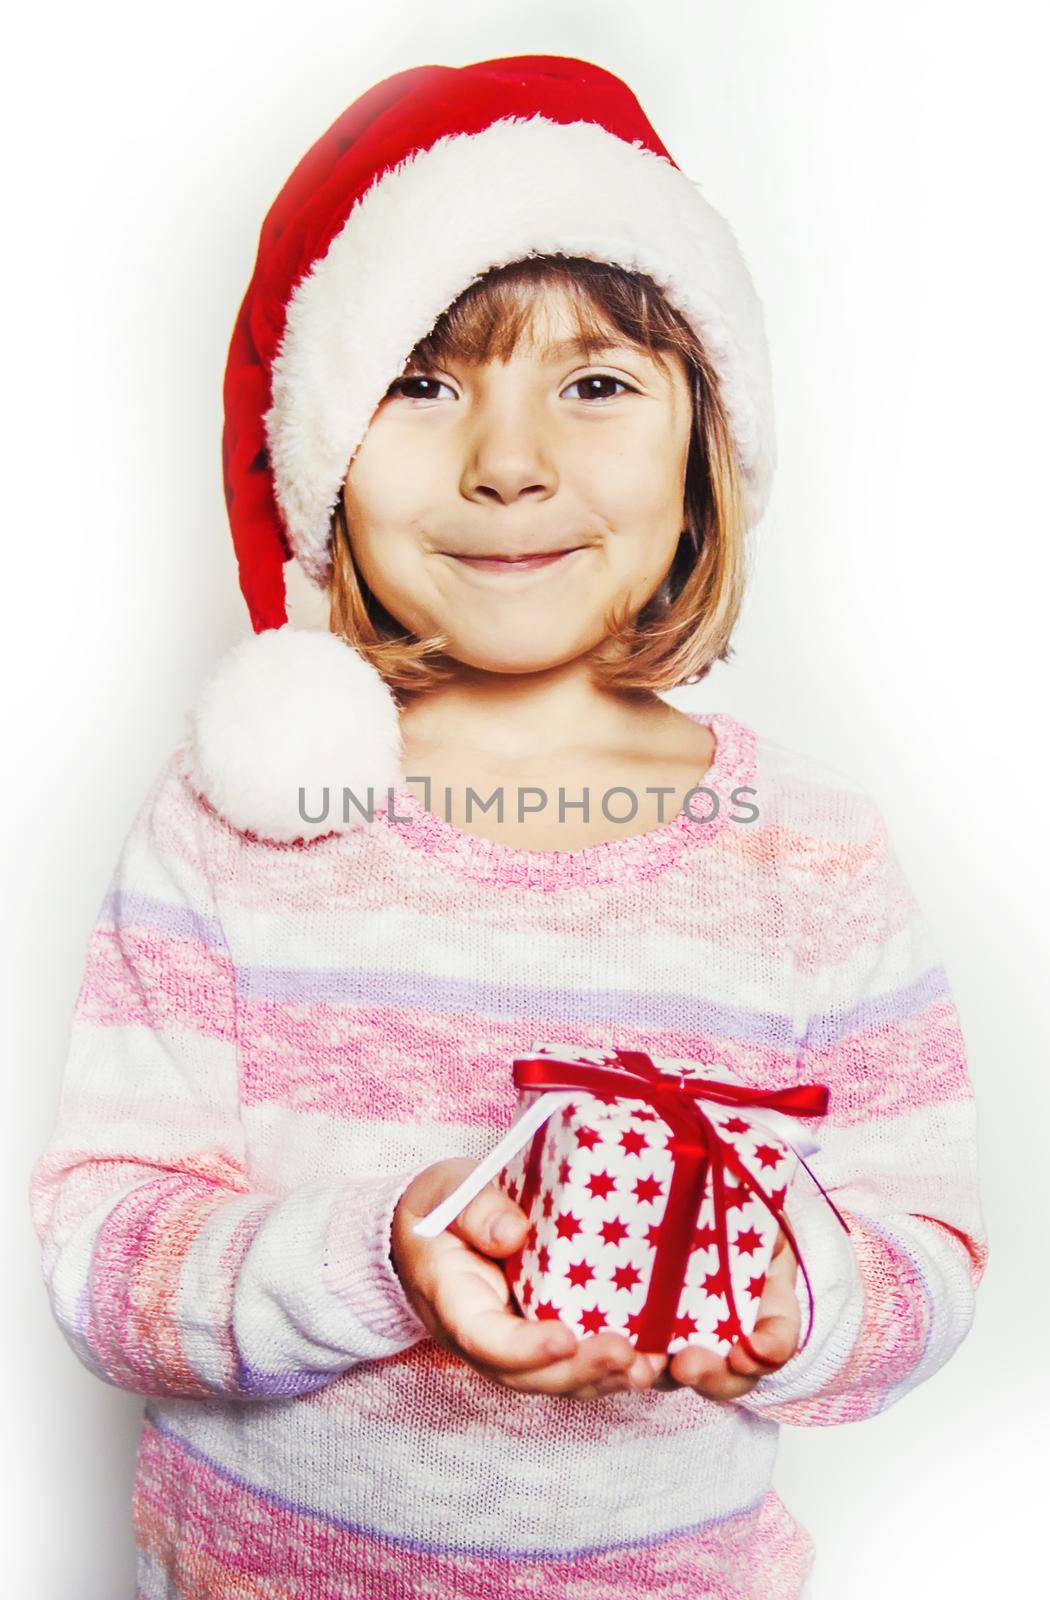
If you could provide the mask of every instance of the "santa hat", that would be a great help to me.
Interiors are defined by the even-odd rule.
[[[278,629],[285,639],[267,646],[263,679],[270,690],[285,652],[287,671],[318,672],[317,643],[304,656],[287,623],[284,565],[291,558],[321,587],[331,571],[330,526],[347,470],[378,405],[413,349],[461,292],[492,267],[551,253],[594,259],[650,275],[701,338],[719,386],[739,461],[749,525],[757,523],[767,503],[775,461],[771,381],[762,309],[733,232],[663,146],[631,90],[615,75],[588,62],[565,57],[521,56],[455,67],[425,66],[396,73],[358,98],[305,154],[275,199],[262,225],[255,268],[234,327],[224,381],[223,477],[240,581],[256,635]],[[224,746],[219,718],[245,714],[256,654],[240,649],[232,683],[211,685],[208,739],[196,728],[195,751]],[[389,759],[394,702],[378,674],[354,651],[357,688],[373,691],[382,769],[396,781]],[[246,792],[265,778],[265,730],[241,730],[235,743],[258,752],[251,771],[239,773],[232,789]],[[337,678],[347,679],[346,643],[332,634],[327,651]]]

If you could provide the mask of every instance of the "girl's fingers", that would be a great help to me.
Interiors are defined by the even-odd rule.
[[[469,1265],[470,1258],[465,1256],[465,1264],[438,1281],[433,1308],[450,1338],[468,1360],[507,1373],[531,1369],[568,1356],[577,1346],[572,1331],[560,1322],[531,1322],[511,1311],[489,1275],[501,1272],[497,1266],[485,1270],[484,1263]]]
[[[433,1307],[451,1343],[469,1362],[490,1377],[526,1392],[566,1394],[592,1384],[641,1389],[650,1387],[667,1365],[667,1356],[637,1352],[623,1335],[607,1332],[578,1341],[571,1329],[559,1321],[530,1321],[515,1313],[505,1302],[506,1282],[499,1267],[461,1249],[455,1269],[440,1278]]]
[[[516,1314],[503,1302],[491,1277],[500,1270],[464,1253],[465,1260],[476,1262],[445,1278],[433,1304],[449,1346],[490,1379],[525,1393],[580,1394],[589,1387],[595,1396],[629,1388],[648,1389],[666,1364],[666,1357],[636,1352],[626,1339],[615,1333],[598,1334],[578,1342],[571,1329],[559,1321],[532,1322]]]
[[[783,1365],[795,1353],[801,1329],[801,1312],[795,1288],[795,1259],[790,1249],[786,1249],[774,1263],[761,1300],[757,1321],[749,1339],[763,1361],[756,1361],[739,1345],[734,1345],[726,1359],[730,1370],[742,1376],[758,1377]]]
[[[638,1358],[632,1346],[617,1334],[598,1334],[582,1340],[574,1354],[568,1358],[550,1363],[536,1370],[521,1372],[508,1379],[508,1385],[521,1392],[561,1395],[575,1394],[591,1385],[602,1386],[608,1392],[631,1387],[644,1388],[652,1383],[652,1370],[645,1357]]]
[[[525,1214],[495,1183],[489,1182],[450,1225],[447,1231],[478,1251],[491,1257],[501,1257],[509,1255],[523,1243],[528,1224]]]
[[[757,1362],[737,1343],[724,1359],[700,1347],[687,1347],[672,1358],[669,1370],[671,1378],[680,1385],[696,1388],[701,1393],[716,1399],[733,1399],[750,1390],[761,1376],[777,1370],[794,1354],[798,1339],[797,1301],[793,1313],[772,1312],[761,1317],[748,1338],[762,1360]]]
[[[798,1269],[798,1260],[783,1231],[779,1229],[771,1261],[771,1272],[776,1268],[782,1269],[785,1279],[793,1283],[797,1275]]]
[[[748,1338],[763,1361],[758,1363],[739,1345],[734,1345],[726,1359],[731,1370],[743,1376],[759,1376],[784,1364],[794,1352],[797,1344],[798,1326],[797,1320],[783,1314],[772,1314],[761,1318]]]

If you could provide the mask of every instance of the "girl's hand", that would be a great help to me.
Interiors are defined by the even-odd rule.
[[[781,1229],[778,1235],[761,1300],[755,1329],[748,1337],[767,1364],[759,1365],[738,1345],[734,1345],[727,1357],[721,1358],[710,1351],[697,1347],[683,1349],[672,1357],[669,1368],[670,1385],[663,1383],[657,1386],[687,1386],[713,1400],[733,1400],[752,1389],[760,1377],[781,1366],[795,1353],[799,1341],[801,1317],[795,1287],[798,1263]]]
[[[519,1315],[510,1305],[510,1290],[498,1259],[509,1256],[523,1243],[528,1223],[523,1211],[493,1183],[487,1184],[447,1230],[431,1241],[412,1234],[412,1225],[439,1204],[476,1165],[466,1158],[441,1161],[418,1174],[402,1195],[393,1219],[391,1258],[411,1304],[435,1341],[491,1380],[516,1391],[591,1399],[621,1391],[647,1389],[664,1369],[666,1358],[638,1354],[624,1336],[605,1332],[578,1341],[570,1328],[556,1320],[533,1322]]]

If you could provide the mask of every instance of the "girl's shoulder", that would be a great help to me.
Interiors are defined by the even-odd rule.
[[[828,840],[832,844],[870,837],[885,828],[881,808],[875,794],[854,774],[803,749],[757,732],[754,743],[756,767],[756,803],[766,822],[812,838]]]
[[[797,747],[759,734],[755,739],[757,804],[769,838],[763,859],[776,858],[782,879],[793,886],[804,927],[826,925],[840,957],[856,939],[880,939],[911,923],[919,909],[903,870],[880,800],[853,773]]]

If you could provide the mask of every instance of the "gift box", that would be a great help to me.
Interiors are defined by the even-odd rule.
[[[582,1338],[603,1331],[619,1332],[640,1350],[672,1354],[698,1344],[724,1357],[735,1342],[759,1359],[750,1344],[779,1228],[799,1257],[784,1205],[798,1167],[818,1147],[796,1118],[824,1115],[829,1091],[817,1083],[756,1091],[724,1066],[651,1056],[641,1050],[598,1050],[542,1042],[511,1064],[520,1099],[516,1124],[474,1173],[417,1231],[435,1232],[450,1221],[492,1175],[527,1214],[531,1226],[522,1249],[502,1264],[521,1314],[533,1320],[560,1318]],[[843,1228],[849,1227],[821,1189]]]

